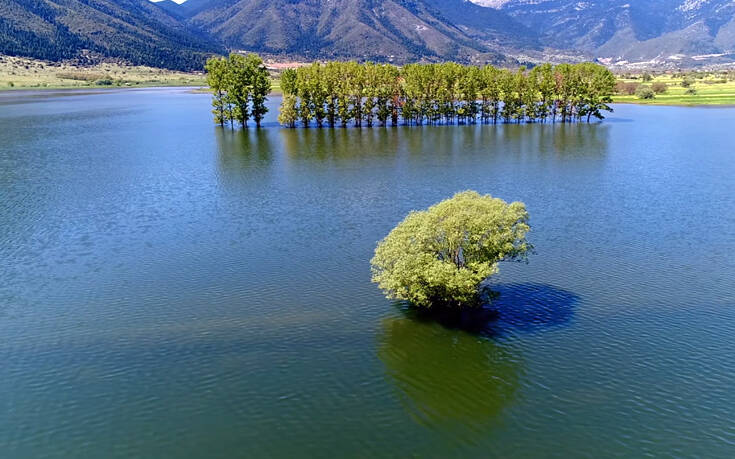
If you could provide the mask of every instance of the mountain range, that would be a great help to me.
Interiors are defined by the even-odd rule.
[[[73,59],[118,58],[135,64],[184,69],[199,69],[207,55],[235,50],[254,51],[298,60],[321,58],[373,60],[395,62],[452,60],[477,63],[506,63],[592,59],[611,64],[632,65],[636,63],[689,66],[701,63],[735,62],[735,0],[616,0],[594,1],[566,0],[188,0],[181,4],[168,0],[152,3],[147,0],[0,0],[0,54],[20,55],[52,60]]]
[[[495,7],[538,33],[539,39],[550,47],[581,50],[610,63],[653,62],[691,62],[734,61],[735,54],[735,0],[625,0],[586,1],[572,0],[473,0],[477,3]]]

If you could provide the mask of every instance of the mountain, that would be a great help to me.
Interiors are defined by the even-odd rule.
[[[735,0],[469,0],[188,0],[181,5],[169,0],[152,3],[147,0],[0,0],[0,53],[55,60],[112,57],[133,63],[180,69],[199,69],[207,55],[235,50],[251,51],[299,59],[353,59],[397,62],[454,60],[469,63],[506,63],[597,59],[610,64],[630,65],[671,63],[684,67],[707,63],[735,62]]]
[[[218,52],[225,52],[224,48],[201,32],[186,25],[162,7],[145,0],[0,0],[0,54],[17,55],[52,60],[82,58],[101,56],[122,59],[134,64],[181,69],[201,69],[205,56]]]
[[[506,13],[528,27],[539,32],[541,41],[552,47],[585,51],[609,62],[631,62],[652,61],[656,62],[711,59],[731,60],[735,51],[735,2],[731,0],[649,0],[645,1],[617,0],[591,1],[567,0],[472,0],[476,3],[495,8]]]
[[[177,3],[172,0],[155,0],[157,1],[150,0],[158,7],[162,9],[175,18],[181,20],[186,16],[185,11],[180,4]]]
[[[386,60],[401,62],[418,59],[487,62],[503,61],[502,50],[512,47],[536,47],[537,43],[530,30],[502,12],[476,5],[465,0],[190,0],[181,5],[189,14],[191,24],[222,40],[227,47],[277,54],[285,54],[307,58],[348,58]]]

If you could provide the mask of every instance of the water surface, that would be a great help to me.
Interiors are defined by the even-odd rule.
[[[208,96],[177,89],[73,93],[0,94],[0,457],[172,457],[419,456],[542,457],[680,456],[732,457],[735,447],[735,204],[732,135],[735,110],[620,106],[606,123],[587,125],[529,125],[300,130],[277,129],[274,99],[265,130],[232,131],[211,125]],[[376,243],[412,209],[424,208],[465,188],[527,203],[537,252],[527,264],[506,264],[494,282],[501,317],[476,335],[423,320],[385,299],[370,281],[369,260]]]

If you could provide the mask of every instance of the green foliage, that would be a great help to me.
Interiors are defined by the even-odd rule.
[[[283,98],[279,113],[278,120],[282,125],[294,128],[299,118],[299,114],[297,108],[297,100],[295,96],[291,94],[286,94]]]
[[[690,78],[692,77],[687,77],[682,80],[681,85],[682,87],[687,88],[691,87],[694,83],[694,81]]]
[[[500,199],[470,191],[462,192],[423,211],[413,211],[378,244],[371,262],[373,279],[389,298],[407,301],[419,307],[445,306],[458,308],[478,306],[481,302],[481,283],[498,270],[497,264],[501,261],[524,260],[532,247],[526,240],[526,235],[530,229],[528,222],[529,216],[523,203],[517,202],[509,204]]]
[[[292,126],[294,110],[305,127],[314,122],[320,127],[327,122],[330,127],[337,125],[373,126],[376,122],[383,126],[390,122],[396,126],[400,120],[411,125],[460,123],[535,122],[555,121],[559,115],[562,122],[603,117],[602,111],[612,111],[608,104],[615,89],[615,77],[604,67],[590,63],[554,66],[548,64],[540,65],[529,71],[524,67],[511,71],[487,67],[463,66],[455,63],[433,64],[411,64],[401,68],[390,65],[360,64],[353,62],[330,62],[325,65],[315,64],[284,72],[283,92],[288,101],[281,108],[289,112],[283,116],[284,124]]]
[[[653,80],[653,76],[649,73],[644,73],[642,76],[642,80],[645,82],[650,82]]]
[[[697,95],[697,93],[698,93],[696,89],[692,87],[689,87],[685,92],[686,95]]]
[[[15,86],[14,82],[12,81],[8,81],[7,85],[12,88],[13,87]]]
[[[650,100],[655,98],[656,94],[650,86],[646,85],[641,85],[636,91],[636,98],[644,100]]]
[[[266,106],[267,96],[272,88],[268,72],[259,56],[252,54],[245,56],[233,53],[228,58],[220,57],[214,57],[207,60],[205,67],[207,74],[207,82],[213,94],[212,104],[215,123],[222,125],[238,121],[244,128],[252,117],[255,121],[259,128],[263,118],[268,110]],[[293,84],[287,78],[286,85]]]
[[[213,94],[212,104],[215,123],[222,125],[230,119],[228,115],[229,111],[229,102],[227,96],[227,84],[226,80],[227,70],[227,59],[223,58],[211,58],[205,63],[205,68],[207,75],[207,82]]]

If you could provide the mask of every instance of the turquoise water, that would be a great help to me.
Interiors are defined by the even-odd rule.
[[[471,126],[318,130],[277,129],[273,107],[265,130],[232,131],[211,126],[208,96],[179,89],[84,92],[0,93],[0,457],[397,457],[410,456],[548,457],[679,456],[732,457],[735,451],[735,217],[734,109],[619,106],[603,124]],[[494,283],[500,317],[475,334],[423,320],[384,298],[370,281],[369,260],[375,245],[411,209],[424,208],[465,188],[527,203],[537,252],[527,264],[505,264]]]

